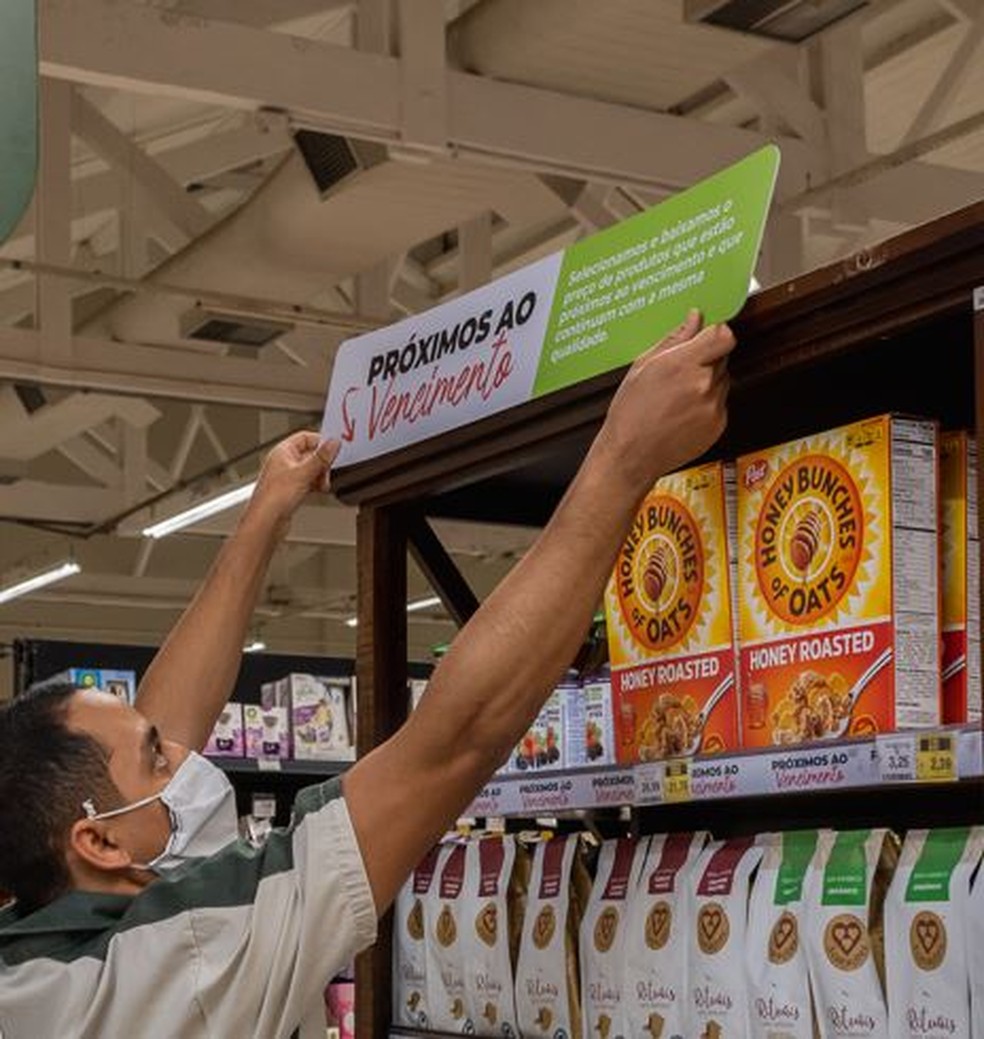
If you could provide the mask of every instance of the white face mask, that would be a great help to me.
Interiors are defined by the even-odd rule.
[[[168,810],[171,822],[171,834],[162,852],[147,864],[132,863],[134,868],[163,872],[177,867],[190,860],[209,857],[238,838],[238,822],[234,791],[228,779],[220,769],[193,750],[182,763],[164,788],[155,794],[118,809],[97,813],[91,799],[83,802],[83,809],[90,820],[101,820],[115,817],[160,800]]]

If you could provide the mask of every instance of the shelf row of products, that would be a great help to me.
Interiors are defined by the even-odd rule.
[[[605,594],[604,631],[594,637],[596,652],[561,684],[504,767],[503,772],[633,763],[939,728],[949,724],[981,723],[979,580],[975,443],[967,432],[941,434],[935,422],[884,415],[724,462],[690,468],[661,479],[643,502],[619,555]]]
[[[483,1036],[621,1039],[944,1039],[984,1036],[984,827],[910,831],[903,842],[887,829],[790,832],[714,841],[704,832],[596,842],[584,835],[479,836],[445,842],[426,857],[401,891],[394,914],[394,1027]]]

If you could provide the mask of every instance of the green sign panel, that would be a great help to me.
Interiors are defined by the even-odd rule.
[[[1,0],[0,5],[0,158],[0,244],[7,239],[22,217],[34,192],[37,167],[38,105],[38,68],[35,0]]]

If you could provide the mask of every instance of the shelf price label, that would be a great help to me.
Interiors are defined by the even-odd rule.
[[[916,739],[910,735],[891,735],[877,738],[877,748],[880,780],[884,783],[910,782],[916,780]]]
[[[257,761],[257,767],[260,772],[282,772],[281,760],[278,758],[259,758]]]
[[[664,767],[658,763],[645,763],[636,766],[635,771],[636,803],[640,805],[659,804],[663,799],[663,779]]]
[[[957,778],[957,765],[955,741],[952,733],[918,736],[916,755],[916,779],[921,782],[941,782],[952,781]]]
[[[670,761],[666,762],[663,783],[663,800],[667,803],[677,803],[691,800],[690,763],[688,759]]]

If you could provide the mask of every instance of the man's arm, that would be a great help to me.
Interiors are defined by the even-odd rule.
[[[239,670],[244,639],[273,554],[287,529],[292,515],[309,492],[321,488],[339,445],[321,443],[316,433],[302,432],[290,436],[270,453],[263,467],[253,495],[232,536],[226,541],[198,593],[166,640],[142,680],[136,702],[137,708],[155,723],[167,738],[199,750],[204,746],[218,716],[229,697]]]
[[[535,545],[472,618],[434,674],[418,709],[393,738],[355,765],[345,779],[345,795],[379,913],[384,911],[417,861],[462,812],[526,730],[582,642],[638,503],[657,479],[703,453],[718,438],[726,423],[727,356],[735,342],[729,330],[719,325],[698,333],[700,318],[694,314],[679,332],[635,363],[615,397],[605,423],[561,504]]]

